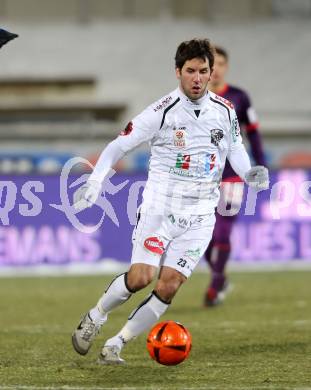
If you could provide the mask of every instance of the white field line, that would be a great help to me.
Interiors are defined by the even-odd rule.
[[[45,276],[73,276],[113,274],[126,271],[130,265],[129,262],[122,262],[112,259],[102,259],[101,262],[88,264],[74,264],[58,266],[56,265],[21,266],[16,267],[12,266],[0,266],[0,278],[5,277],[22,277]],[[231,272],[267,272],[290,271],[311,271],[311,260],[306,260],[302,261],[293,259],[293,260],[285,262],[270,261],[266,262],[257,261],[252,263],[250,262],[241,263],[233,261],[229,262],[228,269]],[[195,272],[202,273],[207,273],[208,269],[205,263],[202,261],[195,270]]]
[[[287,325],[285,326],[307,327],[311,326],[311,319],[301,319],[297,320],[281,320],[255,321],[222,321],[217,323],[217,326],[209,326],[209,329],[229,329],[249,327],[254,323],[257,327],[270,326],[275,326],[277,327]],[[31,325],[24,325],[22,326],[14,326],[1,329],[0,333],[20,332],[30,334],[58,333],[67,334],[71,332],[64,330],[62,326],[58,325],[37,326]],[[199,327],[203,325],[198,322],[191,322],[191,321],[187,324],[192,327]]]
[[[165,390],[174,389],[174,387],[136,387],[87,387],[65,386],[21,386],[17,385],[9,386],[0,386],[0,390]],[[311,390],[311,387],[292,387],[276,386],[268,384],[261,386],[255,386],[249,387],[241,386],[225,387],[225,390],[283,390]],[[194,387],[182,387],[178,390],[224,390],[224,386],[218,385],[220,386]]]

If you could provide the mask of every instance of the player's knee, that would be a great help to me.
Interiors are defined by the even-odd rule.
[[[127,274],[127,283],[130,290],[135,292],[140,290],[149,285],[152,281],[154,277],[155,273],[154,267],[142,264],[133,264]]]

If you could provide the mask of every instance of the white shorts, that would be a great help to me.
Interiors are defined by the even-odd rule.
[[[186,216],[173,214],[163,215],[156,215],[153,213],[144,212],[142,213],[138,211],[137,222],[132,239],[133,246],[131,264],[140,263],[151,265],[156,267],[163,266],[167,266],[177,270],[185,276],[189,277],[204,253],[211,239],[215,222],[215,217],[214,213],[204,215]]]

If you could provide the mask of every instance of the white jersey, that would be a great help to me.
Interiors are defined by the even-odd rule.
[[[156,214],[171,212],[196,215],[211,213],[217,205],[219,198],[219,187],[226,158],[234,154],[246,154],[240,135],[238,120],[232,104],[221,97],[209,92],[202,98],[195,102],[189,100],[178,88],[148,107],[131,121],[116,140],[121,150],[126,153],[147,140],[151,146],[151,155],[148,178],[143,195],[143,210],[154,210]],[[243,174],[251,167],[247,156],[246,166],[236,173]]]

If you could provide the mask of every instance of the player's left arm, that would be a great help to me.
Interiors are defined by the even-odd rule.
[[[261,190],[269,188],[269,177],[267,168],[261,165],[257,165],[251,168],[250,158],[243,144],[238,121],[236,114],[233,109],[231,113],[231,118],[229,140],[229,145],[228,158],[231,165],[234,170],[248,185],[257,190]]]
[[[266,166],[265,156],[264,155],[262,139],[259,128],[259,124],[257,115],[255,110],[248,95],[244,91],[242,102],[241,123],[245,128],[246,135],[248,139],[251,153],[256,165],[262,165]]]

